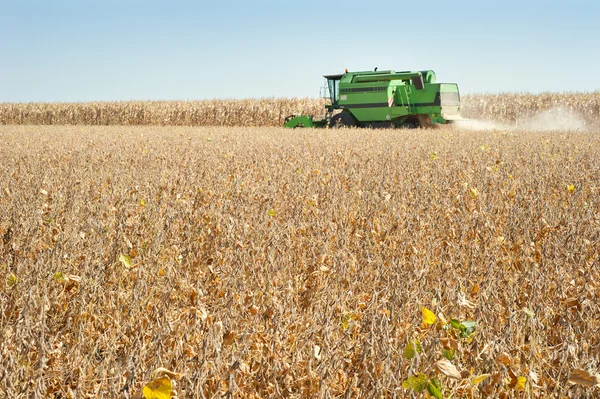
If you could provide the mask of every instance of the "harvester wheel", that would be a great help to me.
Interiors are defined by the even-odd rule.
[[[330,126],[333,128],[348,127],[352,127],[357,126],[357,123],[353,116],[348,112],[341,112],[331,117]]]
[[[419,126],[422,128],[434,128],[438,127],[437,125],[432,123],[431,118],[429,115],[418,115]]]

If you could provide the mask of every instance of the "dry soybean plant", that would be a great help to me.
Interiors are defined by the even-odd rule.
[[[141,397],[159,370],[163,381],[176,380],[178,398],[248,397],[519,397],[536,398],[597,397],[600,344],[600,200],[600,137],[597,133],[467,132],[449,128],[429,131],[327,130],[287,130],[280,128],[26,127],[0,127],[0,358],[0,396],[58,398]]]

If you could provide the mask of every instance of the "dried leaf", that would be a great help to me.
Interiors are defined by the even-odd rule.
[[[451,378],[457,379],[461,379],[462,377],[461,375],[453,364],[448,360],[444,358],[436,362],[434,365],[436,369],[445,375]]]
[[[600,376],[592,374],[586,370],[577,368],[573,370],[569,376],[568,380],[570,383],[577,384],[589,387],[595,386],[600,384]]]
[[[229,330],[231,331],[226,332],[223,337],[223,344],[226,346],[232,345],[234,341],[237,336],[238,335],[236,331],[232,330]]]
[[[505,352],[501,353],[496,359],[496,363],[501,364],[506,366],[510,365],[511,361],[511,359],[509,355]]]
[[[177,379],[181,378],[181,374],[173,372],[163,367],[159,367],[152,373],[152,377],[153,379],[157,379],[166,376],[170,378],[171,379]]]
[[[321,360],[321,347],[318,345],[314,345],[313,350],[313,357],[317,360]]]

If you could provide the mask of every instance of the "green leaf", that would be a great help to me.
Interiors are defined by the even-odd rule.
[[[535,316],[535,312],[526,307],[525,307],[522,309],[525,314],[531,318],[534,318]]]
[[[411,389],[417,392],[422,392],[428,387],[428,376],[422,373],[418,373],[420,374],[410,376],[403,382],[402,386],[406,389]]]
[[[344,331],[349,330],[347,329],[351,326],[352,322],[358,318],[356,314],[353,312],[346,312],[342,315],[341,320],[341,326]]]
[[[449,360],[454,360],[455,356],[455,350],[454,348],[450,348],[450,349],[442,351],[444,357]]]
[[[432,378],[429,382],[427,386],[427,390],[430,395],[437,399],[443,399],[442,388],[440,383],[436,378]]]
[[[274,209],[270,208],[272,209],[269,209],[268,214],[270,217],[274,217],[276,213]]]
[[[465,321],[461,323],[461,332],[462,330],[464,336],[467,337],[472,334],[475,330],[477,325],[477,322],[473,321]]]
[[[129,269],[132,267],[132,264],[130,256],[122,254],[119,256],[119,260],[123,265],[124,266]]]
[[[461,322],[457,319],[451,319],[449,324],[453,328],[460,331],[459,337],[463,338],[467,338],[475,331],[477,324],[477,322],[473,321],[467,321]]]
[[[65,274],[59,271],[53,274],[53,278],[56,282],[61,283],[65,283],[68,279],[65,275]]]
[[[460,329],[461,324],[459,320],[455,319],[451,319],[450,322],[451,327],[455,329],[460,330],[461,328]]]
[[[11,273],[10,273],[7,279],[7,283],[6,281],[7,286],[11,287],[18,283],[18,278],[15,274]]]
[[[416,353],[420,353],[422,352],[422,348],[420,343],[418,340],[414,340],[407,343],[403,353],[405,358],[407,359],[411,359],[415,357]]]

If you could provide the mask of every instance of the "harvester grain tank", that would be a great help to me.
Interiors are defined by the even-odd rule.
[[[327,101],[325,118],[317,119],[309,115],[292,115],[286,118],[284,126],[289,128],[304,127],[337,127],[341,126],[380,127],[427,127],[439,124],[443,124],[462,119],[460,112],[460,98],[457,83],[436,83],[436,74],[430,70],[397,72],[393,70],[376,71],[346,72],[342,74],[324,75],[326,82],[325,90]]]

